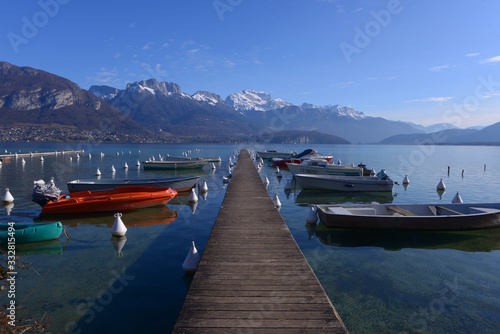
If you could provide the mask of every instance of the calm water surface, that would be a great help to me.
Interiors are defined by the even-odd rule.
[[[291,175],[284,170],[282,179],[277,178],[273,168],[263,167],[260,174],[269,178],[269,194],[278,193],[282,204],[281,213],[336,309],[351,333],[497,333],[500,329],[500,229],[460,232],[382,232],[329,229],[320,224],[316,227],[307,225],[304,220],[309,204],[350,202],[449,203],[458,190],[465,202],[498,202],[500,180],[497,176],[500,159],[500,149],[496,147],[424,146],[317,145],[312,147],[346,164],[363,162],[370,168],[383,169],[399,183],[407,173],[411,183],[407,188],[396,185],[392,195],[327,193],[319,191],[303,191],[294,185],[289,193],[282,189]],[[18,313],[49,322],[49,332],[95,333],[170,332],[185,297],[191,278],[183,273],[181,266],[193,239],[200,253],[204,248],[226,191],[222,179],[234,150],[242,148],[260,150],[264,147],[251,145],[171,145],[141,144],[121,145],[84,145],[80,146],[87,151],[77,160],[74,154],[45,157],[43,163],[37,158],[25,158],[26,165],[15,159],[0,166],[0,188],[8,187],[16,199],[13,208],[1,208],[0,221],[31,222],[48,220],[40,215],[40,206],[30,201],[34,180],[55,178],[57,185],[64,191],[69,180],[95,178],[95,169],[100,168],[103,178],[112,178],[111,165],[116,167],[115,178],[129,178],[197,174],[208,182],[209,192],[194,208],[187,204],[187,195],[180,196],[165,206],[122,213],[128,229],[125,245],[119,245],[111,239],[109,228],[114,222],[113,215],[57,217],[68,229],[70,240],[63,235],[57,241],[21,247],[18,251],[33,269],[24,271],[16,284]],[[179,155],[189,150],[192,156],[220,156],[222,160],[215,171],[208,170],[181,172],[149,172],[135,166],[136,159],[143,161],[154,155]],[[78,149],[78,144],[1,144],[0,151],[21,152]],[[282,146],[265,147],[301,151],[310,146]],[[435,191],[440,178],[446,183],[446,192],[440,194]],[[122,168],[125,161],[130,166],[128,170]]]

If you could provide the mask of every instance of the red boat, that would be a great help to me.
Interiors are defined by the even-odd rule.
[[[129,187],[121,187],[108,191],[85,191],[70,193],[72,194],[61,195],[57,201],[50,202],[42,207],[42,213],[47,214],[84,213],[89,212],[118,211],[130,210],[160,205],[164,205],[169,202],[172,198],[177,196],[177,191],[170,188],[147,187],[139,186],[131,186]]]
[[[287,163],[292,163],[301,164],[304,160],[313,159],[322,159],[326,161],[326,162],[330,162],[332,160],[333,156],[328,156],[320,155],[316,150],[310,149],[308,149],[296,155],[295,155],[288,159],[273,159],[271,160],[274,165],[274,166],[278,166],[282,169],[287,169]]]

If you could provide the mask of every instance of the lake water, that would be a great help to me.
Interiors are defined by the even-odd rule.
[[[181,266],[193,240],[202,253],[226,191],[221,178],[227,174],[229,157],[238,149],[258,150],[272,148],[300,151],[307,148],[314,148],[346,164],[362,162],[378,171],[383,168],[399,184],[407,173],[410,180],[409,187],[395,186],[393,195],[327,193],[319,191],[302,191],[295,186],[290,193],[282,189],[291,175],[284,170],[282,179],[277,178],[273,168],[263,167],[260,174],[269,178],[269,195],[279,194],[282,205],[280,212],[342,319],[351,333],[498,333],[500,326],[500,229],[459,232],[382,232],[327,229],[320,224],[315,227],[307,225],[304,220],[309,204],[354,202],[449,203],[459,190],[464,202],[498,202],[500,180],[497,169],[500,164],[500,149],[496,147],[440,146],[300,145],[279,145],[265,147],[249,144],[245,145],[75,144],[0,144],[0,151],[17,152],[66,150],[83,148],[87,151],[78,159],[73,155],[46,156],[42,164],[39,158],[25,158],[24,167],[19,157],[0,166],[0,190],[8,187],[16,199],[12,208],[1,207],[0,222],[29,222],[48,221],[40,213],[40,207],[31,201],[34,180],[55,178],[56,184],[66,192],[65,182],[75,179],[92,179],[98,167],[104,178],[112,178],[111,165],[116,167],[115,179],[195,174],[208,181],[209,193],[194,208],[188,205],[186,194],[164,206],[123,213],[122,219],[128,227],[125,245],[117,245],[108,231],[114,221],[114,215],[57,217],[67,228],[70,239],[61,234],[60,241],[21,247],[17,250],[33,269],[23,271],[16,283],[16,299],[19,314],[47,322],[50,333],[100,333],[171,332],[192,277],[185,275]],[[191,156],[220,156],[222,160],[215,170],[176,172],[145,171],[135,166],[136,160],[143,161],[154,155],[179,155],[192,150]],[[442,177],[447,187],[443,194],[437,193],[436,186]],[[8,302],[5,292],[0,301]],[[122,169],[125,162],[131,167]]]

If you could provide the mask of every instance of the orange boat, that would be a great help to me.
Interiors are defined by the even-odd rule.
[[[164,205],[169,202],[172,198],[177,196],[177,191],[170,188],[147,187],[139,186],[131,186],[118,188],[108,191],[88,191],[76,192],[69,194],[61,195],[57,201],[47,203],[42,209],[42,214],[55,214],[78,213],[94,212],[113,211],[122,211],[142,208],[160,205]]]

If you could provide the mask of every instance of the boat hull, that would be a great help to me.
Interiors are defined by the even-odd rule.
[[[301,188],[307,190],[322,190],[358,192],[374,192],[385,191],[389,192],[392,191],[395,182],[391,180],[382,180],[377,177],[360,177],[321,175],[295,174],[294,177]]]
[[[20,223],[16,223],[13,225],[14,231],[14,236],[15,244],[39,242],[55,239],[61,235],[63,228],[61,222],[56,222],[52,223],[42,223],[38,224]],[[10,237],[8,227],[9,229],[9,223],[2,223],[0,226],[0,245],[7,245]]]
[[[199,179],[198,175],[190,177],[178,177],[174,178],[152,179],[119,180],[115,180],[111,179],[107,180],[75,180],[67,183],[68,190],[70,193],[82,191],[88,191],[109,190],[121,187],[134,186],[161,187],[159,188],[170,188],[174,189],[178,192],[189,191],[190,189],[195,187]]]
[[[207,165],[207,161],[202,160],[200,161],[146,161],[142,163],[144,169],[158,169],[164,170],[187,169],[200,169]]]
[[[483,204],[475,203],[473,204],[425,204],[417,205],[413,204],[397,205],[397,208],[412,212],[419,212],[424,214],[413,216],[406,216],[395,213],[390,214],[388,207],[393,207],[395,204],[349,205],[317,205],[317,211],[320,221],[329,228],[366,229],[391,230],[438,231],[467,230],[500,227],[500,203],[487,203]],[[432,215],[430,207],[436,208],[436,215]],[[446,208],[463,214],[457,214],[441,208]]]
[[[287,163],[287,168],[293,175],[298,174],[324,175],[350,176],[362,176],[363,169],[357,167],[345,166],[329,165],[325,167],[315,166],[305,166],[300,164],[292,163]]]
[[[62,195],[57,202],[50,202],[42,208],[42,214],[59,214],[82,213],[94,212],[119,211],[131,210],[160,205],[164,205],[177,195],[177,191],[169,188],[137,187],[127,187],[117,188],[112,191],[93,191],[75,192],[68,195]]]

